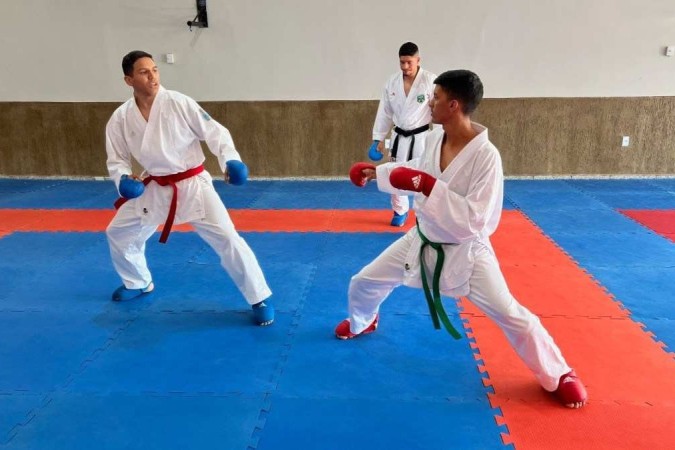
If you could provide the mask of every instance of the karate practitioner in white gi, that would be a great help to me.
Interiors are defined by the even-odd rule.
[[[444,296],[455,297],[465,296],[498,324],[517,353],[546,390],[554,393],[563,404],[572,408],[583,407],[587,398],[585,387],[566,362],[557,346],[538,318],[518,302],[509,291],[489,239],[497,227],[501,216],[503,196],[503,175],[500,155],[497,149],[488,139],[488,130],[482,125],[472,122],[470,117],[482,98],[483,86],[477,75],[467,69],[444,72],[435,81],[434,95],[430,103],[433,124],[440,124],[426,138],[426,150],[420,159],[393,162],[375,166],[369,163],[357,163],[351,169],[350,178],[358,186],[364,186],[368,180],[376,179],[380,191],[402,194],[413,191],[418,225],[394,243],[351,279],[348,296],[349,318],[340,323],[335,330],[338,339],[348,339],[377,330],[379,307],[395,287],[402,285],[415,287],[433,284],[432,273],[441,251],[445,255],[437,287]],[[429,300],[432,319],[446,318],[438,295],[438,303]],[[430,243],[422,252],[422,245]]]
[[[418,46],[411,42],[406,42],[399,48],[399,62],[401,70],[390,77],[385,84],[373,128],[373,143],[369,150],[369,157],[375,161],[381,159],[385,149],[384,140],[391,130],[389,157],[391,161],[407,161],[421,156],[425,147],[425,139],[429,131],[431,116],[428,103],[432,96],[434,87],[433,81],[436,75],[420,67],[420,59]],[[394,213],[391,222],[391,226],[403,226],[407,218],[409,207],[408,195],[396,193],[391,195],[391,204]]]
[[[221,264],[253,309],[254,321],[260,325],[270,325],[274,319],[274,309],[268,299],[271,293],[254,253],[237,232],[223,203],[214,188],[210,174],[203,169],[204,155],[200,145],[202,139],[217,158],[226,180],[233,184],[244,184],[248,171],[235,147],[229,131],[211,117],[192,99],[180,93],[164,89],[160,84],[159,70],[149,53],[134,50],[124,57],[122,65],[126,84],[133,88],[133,96],[114,112],[106,127],[107,168],[122,197],[129,201],[117,203],[118,211],[106,230],[113,264],[124,284],[113,292],[114,301],[130,299],[151,292],[154,287],[145,256],[145,243],[161,223],[166,224],[160,241],[165,243],[171,223],[190,223],[201,238],[205,240],[219,256]],[[132,174],[132,157],[145,169],[142,179]]]

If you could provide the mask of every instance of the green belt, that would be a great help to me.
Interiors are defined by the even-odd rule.
[[[435,329],[440,329],[439,317],[448,333],[456,339],[460,339],[461,335],[452,325],[445,311],[441,301],[440,290],[440,278],[445,257],[442,244],[430,241],[421,231],[417,222],[417,230],[419,235],[423,242],[420,253],[421,274],[423,287],[430,313]],[[427,268],[424,259],[424,249],[428,246],[437,251],[437,261],[434,269],[432,285],[433,291],[433,295],[429,288],[427,277]]]

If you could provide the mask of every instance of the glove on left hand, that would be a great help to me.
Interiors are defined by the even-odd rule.
[[[390,182],[392,186],[398,189],[410,191],[421,192],[428,197],[430,194],[435,184],[436,178],[424,172],[417,170],[404,167],[398,167],[390,172]]]

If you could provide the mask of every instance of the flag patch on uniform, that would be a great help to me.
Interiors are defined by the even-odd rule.
[[[204,120],[208,121],[212,119],[211,118],[209,114],[202,109],[200,109],[201,114],[204,119]]]

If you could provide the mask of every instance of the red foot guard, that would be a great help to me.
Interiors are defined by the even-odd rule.
[[[584,406],[588,398],[586,390],[583,384],[576,374],[574,369],[560,378],[559,385],[554,393],[561,403],[570,408],[580,408]]]
[[[374,321],[364,330],[361,333],[357,334],[352,333],[350,329],[350,322],[348,318],[339,323],[335,330],[336,338],[344,340],[349,339],[374,332],[377,328],[378,325],[379,315],[376,315]]]

